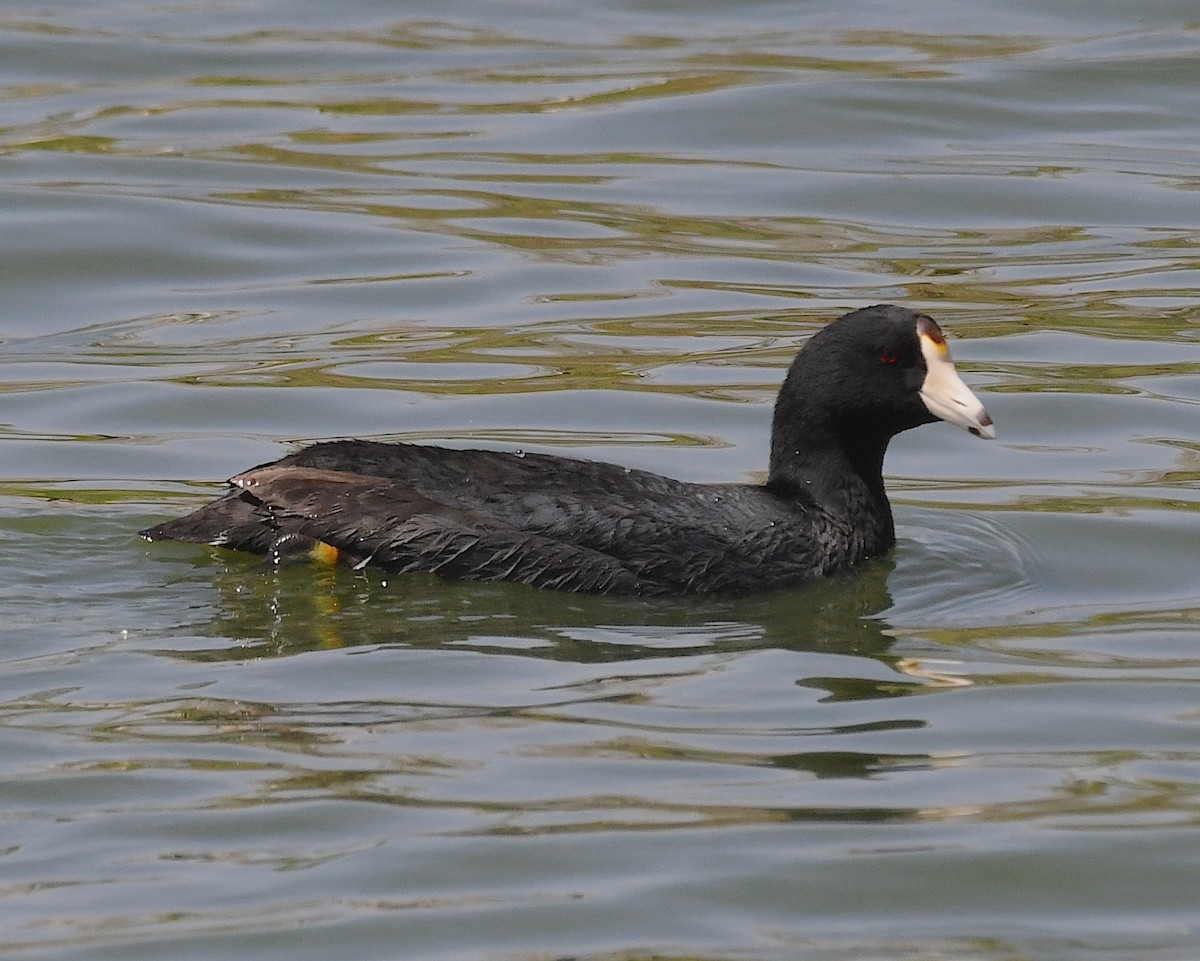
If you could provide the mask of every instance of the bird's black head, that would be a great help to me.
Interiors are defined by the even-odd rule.
[[[781,389],[776,407],[772,439],[771,474],[772,482],[798,481],[808,483],[815,474],[846,470],[846,461],[867,484],[882,493],[882,461],[889,440],[899,432],[941,419],[963,427],[983,438],[995,437],[992,422],[981,403],[962,381],[954,367],[942,331],[931,318],[894,305],[878,305],[847,313],[815,334],[796,357]]]

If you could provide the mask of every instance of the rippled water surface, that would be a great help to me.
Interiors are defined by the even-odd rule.
[[[1200,953],[1200,100],[1200,20],[1193,5],[1172,2],[848,4],[661,2],[133,2],[5,4],[0,19],[0,957],[112,959],[588,959],[813,959],[1195,959]],[[883,300],[930,311],[951,334],[960,368],[996,418],[1001,439],[988,445],[941,424],[899,438],[886,465],[901,537],[895,554],[847,578],[783,595],[682,602],[580,597],[296,567],[269,575],[233,553],[137,540],[135,530],[210,498],[226,476],[316,438],[356,436],[557,451],[706,481],[762,477],[773,394],[789,359],[811,333],[843,310]]]

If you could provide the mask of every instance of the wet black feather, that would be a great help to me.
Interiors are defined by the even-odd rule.
[[[876,307],[850,313],[819,332],[796,358],[781,389],[773,423],[770,472],[767,484],[695,484],[615,465],[553,456],[354,441],[320,443],[239,475],[230,493],[185,517],[142,531],[144,537],[210,543],[266,555],[291,538],[334,545],[348,562],[397,572],[430,571],[453,579],[515,581],[558,590],[650,594],[767,590],[838,572],[889,549],[894,540],[893,520],[882,481],[882,457],[894,433],[934,420],[917,396],[925,372],[915,332],[916,314],[898,307]],[[879,364],[882,352],[904,362]]]

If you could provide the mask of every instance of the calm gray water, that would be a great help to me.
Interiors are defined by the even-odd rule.
[[[508,961],[818,961],[894,959],[1194,961],[1200,949],[1200,28],[1195,5],[1171,0],[810,4],[750,0],[403,2],[43,2],[0,9],[0,958]],[[882,300],[929,310],[951,334],[960,368],[998,421],[994,444],[938,424],[899,439],[886,465],[902,538],[895,554],[852,577],[797,593],[695,603],[576,597],[298,567],[266,575],[249,559],[204,548],[141,543],[134,531],[210,498],[228,475],[316,438],[357,436],[558,451],[709,481],[762,476],[774,388],[807,335],[843,310]]]

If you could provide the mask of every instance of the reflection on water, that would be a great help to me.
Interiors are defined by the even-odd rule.
[[[568,599],[519,586],[453,584],[431,575],[381,575],[338,568],[316,569],[303,565],[268,571],[252,559],[212,548],[200,576],[211,579],[219,597],[215,619],[199,627],[219,640],[248,639],[212,650],[180,652],[178,656],[212,659],[294,655],[309,650],[386,644],[429,649],[447,648],[591,663],[736,652],[755,649],[830,650],[878,658],[886,654],[889,643],[884,623],[870,618],[891,606],[886,582],[892,563],[883,560],[807,590],[786,592],[767,598],[674,601],[582,595]],[[196,548],[171,546],[167,550],[195,558]]]

